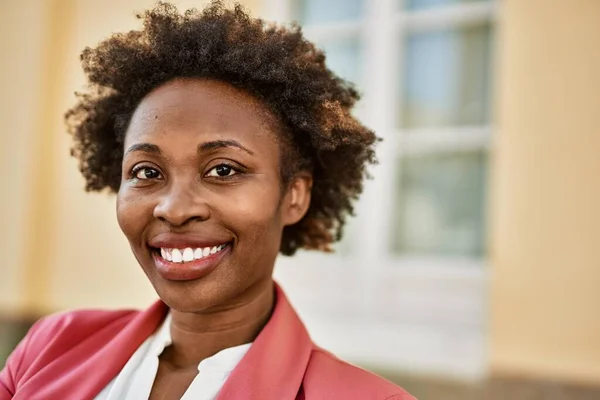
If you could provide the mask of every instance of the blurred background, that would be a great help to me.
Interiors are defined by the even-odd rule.
[[[326,51],[329,67],[355,84],[363,96],[355,114],[385,140],[378,147],[379,162],[335,255],[304,253],[279,260],[275,275],[291,298],[316,342],[339,356],[401,384],[420,399],[600,399],[600,0],[243,0],[254,16],[285,23],[298,20],[308,37]],[[153,6],[154,0],[0,0],[0,158],[2,177],[0,248],[0,366],[33,321],[47,313],[82,307],[147,307],[156,296],[136,263],[116,223],[113,196],[85,193],[75,160],[69,157],[70,138],[65,132],[62,115],[74,102],[74,92],[84,87],[78,54],[114,32],[139,28],[135,13]],[[204,5],[205,0],[173,1],[181,10]]]

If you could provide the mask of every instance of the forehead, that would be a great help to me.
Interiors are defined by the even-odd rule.
[[[267,139],[278,143],[277,120],[268,107],[251,95],[226,83],[205,79],[189,79],[175,80],[162,85],[143,98],[132,116],[125,138],[125,143],[136,141],[149,135],[172,134],[176,132],[185,132],[194,134],[215,135],[220,137],[224,134],[246,140]]]

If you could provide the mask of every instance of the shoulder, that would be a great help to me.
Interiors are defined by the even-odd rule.
[[[91,337],[104,334],[108,337],[123,328],[139,311],[128,310],[110,311],[88,309],[52,314],[37,321],[9,357],[0,375],[0,382],[6,387],[17,387],[23,376],[30,376]]]
[[[97,333],[102,330],[111,330],[123,325],[133,318],[140,311],[130,310],[119,310],[113,311],[89,309],[83,309],[74,311],[53,314],[45,317],[36,322],[29,331],[24,340],[27,342],[28,348],[33,348],[44,347],[50,343],[47,342],[67,342],[72,346],[81,340]]]
[[[312,352],[303,384],[307,400],[314,398],[332,398],[386,400],[416,400],[410,394],[398,386],[372,373],[341,360],[325,350],[315,347]]]

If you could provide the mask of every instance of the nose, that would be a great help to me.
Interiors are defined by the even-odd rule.
[[[175,183],[171,184],[166,193],[155,206],[154,211],[154,217],[166,222],[173,227],[182,226],[191,221],[204,221],[210,218],[210,208],[202,194],[197,182],[191,182],[187,183]]]

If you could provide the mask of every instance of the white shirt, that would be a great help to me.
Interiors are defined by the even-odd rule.
[[[169,313],[160,328],[140,345],[117,376],[96,396],[95,400],[135,400],[148,399],[157,373],[159,362],[159,357],[165,348],[172,343],[170,332],[171,317]],[[210,357],[201,361],[198,367],[199,373],[194,379],[180,400],[214,400],[230,374],[249,349],[252,343],[246,344],[225,349]]]

